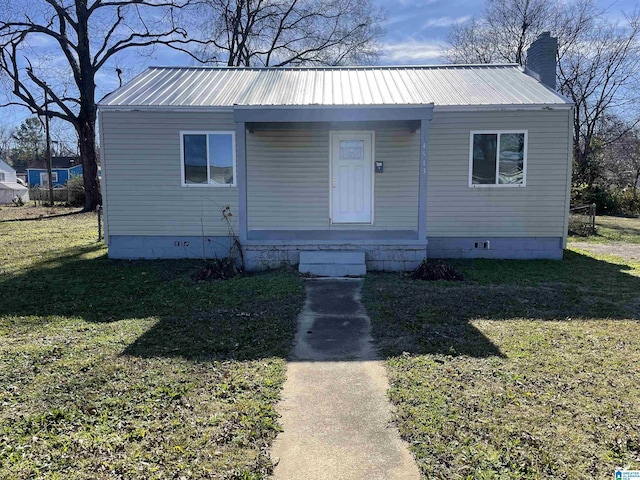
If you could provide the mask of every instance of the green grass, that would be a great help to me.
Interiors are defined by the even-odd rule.
[[[106,478],[204,478],[263,479],[272,469],[267,450],[279,429],[275,407],[285,375],[285,362],[295,331],[295,319],[304,298],[299,278],[289,273],[272,273],[242,277],[223,282],[195,283],[192,278],[201,261],[108,261],[104,245],[96,243],[96,214],[79,214],[39,220],[7,221],[14,212],[4,209],[0,229],[0,478],[40,478],[63,479]]]
[[[568,250],[564,261],[459,261],[454,264],[466,276],[465,282],[424,282],[397,275],[368,275],[362,297],[372,318],[374,337],[386,357],[396,422],[403,438],[408,441],[425,478],[450,479],[575,479],[610,478],[617,465],[640,470],[640,264],[626,264],[612,257],[592,257]]]
[[[633,243],[640,243],[640,218],[635,218],[611,216],[596,216],[596,235],[588,236],[584,237],[580,236],[573,236],[569,237],[569,241],[583,242],[602,243],[613,241]]]

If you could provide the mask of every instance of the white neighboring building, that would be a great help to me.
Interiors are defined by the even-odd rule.
[[[11,204],[14,198],[17,197],[21,198],[24,203],[29,201],[29,189],[17,181],[16,171],[12,167],[2,160],[0,158],[0,204]]]

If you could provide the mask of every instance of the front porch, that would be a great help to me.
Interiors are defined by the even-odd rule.
[[[235,107],[234,114],[236,123],[238,188],[239,194],[239,232],[248,268],[254,270],[275,267],[283,263],[299,265],[301,252],[325,251],[338,252],[363,252],[368,270],[411,270],[426,256],[426,197],[428,128],[433,106],[386,107],[331,107],[303,108]]]

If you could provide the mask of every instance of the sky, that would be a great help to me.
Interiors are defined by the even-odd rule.
[[[385,8],[388,13],[386,28],[386,35],[382,43],[383,49],[380,64],[404,64],[411,65],[441,63],[442,50],[446,44],[448,31],[452,25],[465,22],[481,15],[484,3],[482,0],[394,0],[390,1],[376,0],[377,4]],[[597,0],[596,3],[602,8],[607,10],[607,14],[613,18],[621,17],[622,13],[640,9],[640,0]]]
[[[413,65],[440,63],[443,49],[446,45],[447,35],[450,27],[455,24],[464,22],[480,15],[484,4],[483,0],[373,0],[377,4],[387,10],[387,20],[385,25],[386,33],[381,42],[382,51],[379,64]],[[130,76],[150,65],[190,65],[194,63],[186,54],[164,49],[156,52],[151,58],[137,59],[134,63],[137,68],[126,73]],[[596,0],[600,7],[606,8],[609,16],[619,18],[623,11],[627,12],[640,8],[640,0]],[[2,107],[0,111],[0,125],[18,126],[23,119],[29,116],[28,111],[22,108]],[[117,78],[110,71],[98,76],[99,89],[103,95],[117,87]]]

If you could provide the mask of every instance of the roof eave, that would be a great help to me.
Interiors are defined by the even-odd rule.
[[[479,104],[455,105],[413,104],[408,105],[398,104],[374,105],[246,105],[224,106],[173,106],[151,105],[97,105],[101,111],[153,111],[176,112],[223,112],[230,113],[235,110],[276,109],[306,109],[313,108],[324,109],[347,108],[367,108],[371,107],[384,108],[416,108],[433,107],[434,111],[463,111],[537,110],[561,110],[573,108],[573,103],[569,102],[562,103],[528,104]]]

